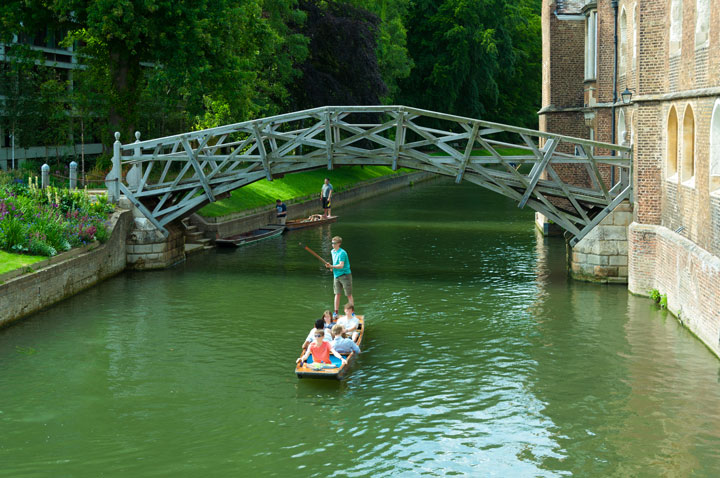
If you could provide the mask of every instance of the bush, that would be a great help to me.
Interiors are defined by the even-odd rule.
[[[46,256],[52,257],[57,254],[57,250],[46,242],[37,238],[33,238],[30,242],[28,249],[28,252],[33,255]]]
[[[0,222],[0,248],[12,252],[22,252],[26,249],[28,240],[26,227],[22,220],[19,217],[8,214]]]
[[[27,184],[14,178],[8,179],[9,175],[0,173],[0,249],[15,253],[28,253],[50,256],[96,240],[103,242],[107,240],[108,234],[105,224],[109,214],[114,208],[107,200],[107,195],[101,195],[93,202],[86,191],[71,190],[49,187],[43,190],[39,188],[37,178],[29,178]]]

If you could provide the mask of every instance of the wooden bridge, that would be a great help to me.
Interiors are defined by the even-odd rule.
[[[454,177],[457,183],[466,180],[516,200],[519,207],[527,206],[545,215],[572,235],[571,246],[579,241],[620,203],[631,196],[632,159],[630,147],[586,140],[402,106],[339,106],[317,108],[161,138],[142,141],[138,132],[134,143],[120,144],[120,133],[115,133],[113,168],[106,179],[111,200],[117,201],[122,193],[163,233],[167,234],[166,225],[182,218],[236,189],[262,179],[271,180],[289,173],[348,165],[386,165],[393,169],[408,168]]]

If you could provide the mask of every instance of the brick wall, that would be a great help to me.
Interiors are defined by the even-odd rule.
[[[643,294],[654,288],[668,294],[671,310],[717,353],[720,328],[720,278],[717,265],[720,257],[720,197],[710,194],[710,121],[720,85],[720,7],[711,1],[709,39],[707,43],[696,44],[697,1],[683,0],[680,52],[670,54],[670,0],[620,0],[617,13],[625,9],[627,15],[626,42],[627,70],[618,77],[617,90],[633,89],[633,104],[626,106],[617,105],[616,112],[624,111],[628,131],[632,133],[634,152],[634,222],[628,237],[630,291]],[[584,111],[594,129],[596,140],[610,141],[613,135],[610,105],[613,99],[614,13],[608,0],[598,2],[598,75],[595,85],[584,84],[584,88],[595,87],[599,106]],[[668,153],[667,120],[670,109],[674,105],[678,118],[678,170],[682,172],[685,153],[685,116],[688,105],[692,108],[694,135],[692,139],[694,172],[693,178],[668,179],[666,174]],[[572,117],[566,114],[565,118],[547,118],[540,123],[547,131],[576,136],[579,128],[572,124]],[[633,18],[637,11],[638,41],[637,68],[633,61]],[[562,55],[554,50],[545,69],[562,75],[563,62],[553,66],[553,59]],[[546,33],[551,40],[558,30],[549,22]],[[572,42],[568,50],[575,51],[577,46]],[[552,84],[544,84],[542,88],[553,88]],[[570,72],[567,78],[574,78],[576,73]],[[544,92],[551,99],[553,92]]]
[[[663,151],[665,146],[664,137],[662,130],[664,122],[662,115],[662,109],[657,105],[644,103],[637,107],[637,140],[633,174],[634,187],[636,222],[648,224],[659,224],[661,209],[661,174]]]
[[[548,56],[544,57],[544,66],[547,62],[543,79],[543,106],[551,105],[557,108],[578,107],[583,105],[584,53],[584,21],[568,21],[560,20],[552,13],[552,9],[546,6],[543,12],[543,32],[548,31],[549,37],[544,37],[544,51]]]
[[[650,290],[655,289],[667,296],[668,309],[687,327],[701,339],[715,354],[720,356],[720,295],[717,291],[720,287],[720,258],[707,252],[689,240],[664,227],[639,224],[635,223],[630,226],[629,263],[630,275],[629,288],[632,293],[647,295]]]
[[[665,84],[668,73],[668,48],[667,37],[669,29],[669,20],[666,14],[668,1],[640,1],[639,6],[639,27],[640,31],[639,52],[639,68],[638,95],[657,93],[665,89]]]

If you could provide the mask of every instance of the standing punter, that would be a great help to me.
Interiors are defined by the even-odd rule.
[[[334,317],[337,317],[339,306],[341,293],[344,292],[350,304],[354,305],[352,293],[352,279],[348,255],[345,250],[340,247],[342,243],[342,238],[338,236],[332,237],[332,264],[326,262],[326,267],[333,269],[334,281],[333,287],[335,295],[334,304]]]
[[[324,216],[330,217],[331,213],[331,199],[333,188],[328,177],[324,178],[324,183],[321,189],[321,200],[322,206],[324,210]]]

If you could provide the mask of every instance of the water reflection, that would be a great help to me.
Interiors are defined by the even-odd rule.
[[[339,209],[340,220],[334,224],[295,232],[248,247],[202,254],[171,270],[120,276],[0,333],[0,415],[3,461],[0,476],[196,476],[200,475],[403,476],[458,474],[468,476],[710,476],[719,468],[720,397],[717,360],[671,318],[664,319],[648,300],[629,296],[623,287],[590,285],[566,280],[564,244],[535,234],[531,213],[476,187],[438,181]],[[327,258],[333,235],[342,236],[352,264],[356,304],[367,320],[365,349],[347,380],[340,383],[296,379],[292,364],[313,321],[333,303],[331,272],[297,244],[302,241]]]

